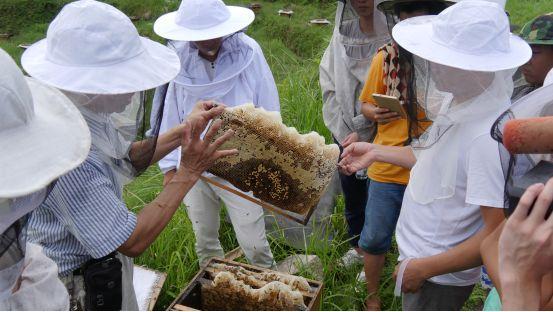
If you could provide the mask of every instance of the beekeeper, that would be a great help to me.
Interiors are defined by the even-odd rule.
[[[170,85],[157,89],[153,112],[164,106],[163,119],[161,126],[161,134],[185,120],[196,102],[200,100],[213,100],[232,106],[250,103],[269,111],[279,111],[280,107],[277,89],[272,74],[259,45],[242,31],[255,20],[254,13],[249,9],[225,5],[221,0],[183,0],[178,10],[162,16],[154,23],[154,30],[159,36],[169,39],[169,46],[173,47],[179,56],[181,65],[180,72]],[[266,237],[263,208],[236,195],[199,180],[185,198],[184,202],[196,236],[196,250],[200,264],[205,264],[208,259],[215,256],[220,257],[225,256],[219,240],[220,209],[221,201],[225,204],[239,243],[250,262],[261,267],[273,267],[273,257]],[[165,184],[172,178],[179,166],[180,153],[177,149],[159,162],[160,168],[165,175]],[[207,175],[212,179],[228,187],[234,188],[230,183],[212,175]]]
[[[341,148],[357,141],[367,142],[373,138],[376,129],[374,123],[366,119],[361,113],[361,106],[358,100],[361,91],[363,87],[372,58],[379,48],[387,43],[390,39],[385,15],[376,8],[377,1],[367,0],[344,0],[338,2],[333,35],[320,63],[320,83],[323,95],[323,118],[326,126],[331,132],[335,142],[339,144]],[[345,201],[345,217],[347,222],[351,246],[360,251],[358,247],[358,240],[364,224],[365,208],[368,194],[367,189],[367,180],[340,174],[340,180]],[[356,258],[357,252],[349,251],[349,258]],[[361,262],[363,256],[357,256]]]
[[[402,294],[403,310],[460,310],[472,292],[474,286],[480,279],[480,244],[504,219],[504,180],[498,145],[490,135],[490,128],[500,114],[509,107],[513,86],[512,77],[517,67],[527,62],[531,56],[531,50],[527,43],[509,32],[509,22],[503,7],[495,3],[474,0],[460,2],[446,9],[436,16],[424,16],[411,18],[398,23],[393,30],[393,40],[415,56],[415,61],[426,65],[421,72],[416,71],[416,92],[422,106],[433,124],[423,135],[409,146],[380,146],[378,151],[359,152],[365,148],[372,149],[376,146],[365,143],[358,143],[346,149],[344,165],[349,173],[357,168],[356,164],[374,159],[412,168],[409,183],[406,189],[396,230],[396,239],[401,263],[396,270],[396,295]]]
[[[24,77],[21,71],[7,53],[0,49],[0,108],[0,145],[2,149],[0,156],[0,243],[0,310],[67,310],[69,306],[69,297],[66,289],[59,279],[55,262],[45,256],[40,246],[27,242],[27,222],[30,214],[42,203],[59,177],[78,166],[85,159],[90,147],[90,135],[84,120],[72,103],[56,89],[41,85],[33,79]]]
[[[22,56],[22,65],[29,74],[38,80],[62,90],[72,101],[84,117],[91,133],[92,147],[84,163],[59,179],[42,205],[35,211],[30,221],[30,238],[44,247],[44,252],[58,264],[60,276],[70,294],[72,310],[138,310],[132,282],[132,258],[140,255],[152,244],[171,219],[184,196],[203,172],[218,158],[237,151],[215,151],[231,133],[227,134],[212,144],[201,141],[200,136],[210,119],[222,112],[222,108],[211,108],[211,103],[200,103],[187,121],[158,137],[157,130],[152,131],[149,137],[143,136],[145,90],[152,89],[173,79],[179,71],[178,56],[169,48],[140,36],[129,18],[111,5],[91,0],[82,0],[67,4],[49,26],[46,38],[31,46]],[[182,145],[183,156],[180,161],[180,168],[158,197],[144,207],[138,215],[130,212],[122,198],[123,187],[142,171],[172,150]],[[207,138],[213,136],[220,123],[215,123],[213,129],[206,134]],[[140,136],[143,141],[134,141]],[[158,123],[152,129],[159,129]]]

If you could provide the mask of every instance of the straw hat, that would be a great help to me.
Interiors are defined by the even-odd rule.
[[[57,89],[45,86],[30,78],[25,78],[20,70],[8,54],[0,49],[0,111],[0,145],[2,149],[0,156],[0,198],[14,198],[30,194],[44,188],[57,178],[75,168],[86,159],[89,152],[91,141],[90,134],[86,123],[76,107]]]
[[[168,13],[158,18],[154,24],[154,30],[156,34],[167,39],[181,41],[203,41],[223,37],[239,31],[245,28],[253,22],[255,18],[255,13],[251,10],[246,8],[233,6],[226,6],[222,0],[183,0],[178,11]]]
[[[531,58],[532,52],[530,47],[525,41],[510,33],[510,26],[508,18],[503,9],[496,3],[479,0],[464,0],[448,8],[436,16],[423,16],[411,18],[398,23],[393,29],[392,34],[395,41],[409,52],[432,62],[469,71],[483,71],[492,72],[515,68],[524,64]]]
[[[93,94],[118,94],[138,92],[154,88],[170,81],[179,73],[180,62],[175,52],[161,44],[140,36],[128,17],[111,5],[92,0],[81,0],[67,4],[49,26],[46,38],[34,44],[26,50],[22,57],[22,66],[30,75],[47,84],[68,91]]]

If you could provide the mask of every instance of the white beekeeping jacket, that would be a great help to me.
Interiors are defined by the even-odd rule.
[[[369,37],[361,32],[359,25],[359,19],[348,1],[345,5],[339,0],[335,26],[331,41],[324,54],[320,64],[320,82],[323,98],[323,118],[326,126],[340,143],[349,133],[355,132],[359,133],[361,140],[366,141],[372,137],[376,127],[361,114],[358,98],[363,87],[373,57],[378,49],[390,41],[385,18],[375,7],[375,34]]]
[[[21,277],[21,283],[19,289],[8,298],[4,300],[0,300],[0,310],[12,310],[16,311],[35,310],[69,310],[69,295],[64,285],[60,280],[58,276],[58,268],[55,262],[48,258],[42,251],[42,247],[31,243],[27,243],[24,268]]]
[[[196,48],[188,42],[177,42],[173,44],[181,60],[181,70],[179,74],[168,86],[164,106],[164,110],[160,133],[163,133],[183,122],[191,111],[196,103],[201,100],[215,100],[221,102],[230,107],[252,102],[257,107],[261,107],[269,111],[280,111],[280,105],[278,93],[272,73],[265,59],[260,46],[251,38],[242,32],[229,37],[224,40],[218,57],[215,62],[215,77],[211,81],[204,64],[205,60],[201,59]],[[159,163],[160,168],[164,173],[177,167],[180,155],[180,148],[167,155]],[[162,88],[158,88],[154,98],[153,117],[160,106]]]

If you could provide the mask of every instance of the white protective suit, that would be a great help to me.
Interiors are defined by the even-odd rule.
[[[244,33],[237,33],[224,39],[217,59],[213,65],[215,70],[209,74],[205,60],[199,56],[198,49],[188,42],[177,42],[173,43],[181,61],[181,72],[167,87],[163,117],[160,134],[183,122],[196,103],[201,100],[215,100],[229,106],[235,106],[250,102],[269,111],[280,111],[278,92],[272,74],[259,45]],[[185,197],[184,202],[196,236],[196,251],[201,265],[213,256],[224,257],[223,250],[218,238],[220,201],[225,203],[239,243],[249,261],[263,267],[272,267],[274,263],[265,232],[264,215],[261,207],[226,191],[199,180]],[[176,149],[159,162],[160,168],[164,173],[177,167],[180,161],[180,149]],[[159,88],[154,99],[153,113],[159,108],[164,88]],[[211,177],[232,188],[230,183],[209,175]],[[209,75],[214,74],[213,80]]]
[[[41,246],[26,242],[27,215],[38,206],[44,199],[49,191],[45,188],[37,192],[14,199],[0,199],[0,217],[4,220],[12,220],[8,223],[0,222],[0,277],[0,310],[69,310],[69,295],[63,284],[58,277],[58,268],[55,262],[48,258],[43,252]]]
[[[26,311],[31,310],[41,310],[48,311],[59,310],[61,311],[69,309],[69,296],[65,287],[58,277],[58,268],[55,262],[43,254],[41,246],[27,242],[24,264],[24,271],[21,273],[20,288],[4,301],[0,301],[0,310]]]
[[[365,82],[372,58],[378,49],[390,41],[385,18],[383,14],[377,11],[375,3],[375,35],[370,37],[361,32],[358,18],[347,18],[347,15],[355,15],[354,11],[349,2],[344,3],[339,0],[336,16],[336,23],[331,41],[324,54],[320,64],[320,83],[323,96],[323,118],[326,126],[338,142],[343,141],[346,136],[355,131],[359,134],[361,141],[367,141],[373,137],[375,130],[375,126],[361,114],[358,99]]]

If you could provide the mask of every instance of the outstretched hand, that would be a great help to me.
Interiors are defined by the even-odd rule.
[[[219,116],[224,110],[224,106],[211,102],[199,102],[194,109],[185,123],[183,131],[181,147],[181,158],[179,170],[184,170],[187,175],[199,178],[201,174],[212,166],[218,159],[237,154],[239,152],[235,149],[229,150],[217,150],[235,134],[230,129],[214,141],[214,137],[222,124],[222,120],[217,120],[213,122],[210,128],[202,140],[201,136],[207,127],[210,121]]]
[[[376,161],[376,154],[375,156],[376,145],[370,143],[362,142],[357,142],[351,144],[345,148],[341,156],[342,158],[338,165],[339,170],[344,174],[351,175],[358,171],[366,168]]]
[[[531,301],[531,295],[524,295],[525,290],[539,296],[541,282],[544,275],[553,272],[553,216],[547,216],[548,209],[553,201],[553,178],[545,184],[537,184],[530,186],[521,198],[517,207],[506,223],[499,240],[499,270],[501,283],[505,300],[505,308],[511,309],[524,310],[539,308],[539,299]],[[519,293],[513,294],[506,294],[512,290]]]

